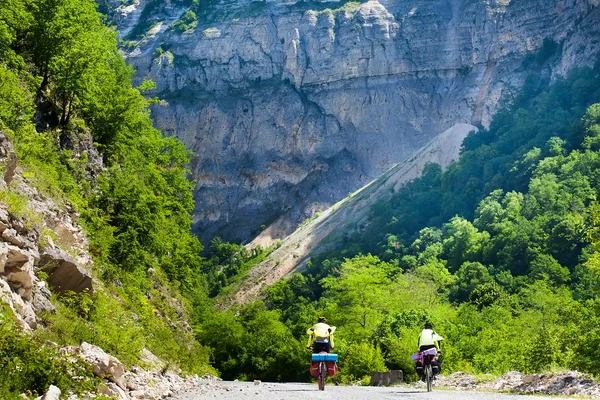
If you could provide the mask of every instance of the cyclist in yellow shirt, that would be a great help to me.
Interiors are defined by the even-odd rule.
[[[307,348],[310,349],[312,343],[312,352],[315,353],[325,352],[329,353],[334,347],[334,341],[333,334],[337,328],[331,326],[326,323],[326,317],[319,317],[317,324],[307,330],[307,333],[309,337],[307,345]]]
[[[433,330],[433,326],[431,322],[426,322],[424,328],[420,334],[418,339],[418,343],[419,351],[422,352],[432,348],[436,348],[438,354],[441,354],[441,346],[440,342],[444,339]],[[435,376],[441,373],[441,363],[436,359],[432,363],[432,368]],[[423,378],[423,365],[417,361],[416,368],[417,373],[422,380]]]

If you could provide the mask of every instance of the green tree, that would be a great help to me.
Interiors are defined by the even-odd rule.
[[[358,379],[369,380],[372,372],[377,371],[387,371],[384,359],[379,347],[375,347],[367,343],[356,343],[350,345],[348,349],[347,354],[344,359],[340,364],[340,368],[345,378],[351,381]]]
[[[30,123],[34,110],[31,94],[26,90],[17,75],[10,70],[0,65],[0,126],[8,128],[13,130],[17,130],[25,125]]]
[[[328,291],[327,297],[336,299],[330,311],[333,317],[344,326],[346,330],[356,332],[359,336],[369,334],[379,318],[383,313],[391,300],[389,295],[391,282],[387,276],[392,266],[381,261],[376,257],[369,255],[365,256],[358,256],[352,259],[348,259],[340,266],[339,277],[325,278],[321,283]]]
[[[22,0],[3,0],[0,10],[0,60],[10,67],[15,67],[22,68],[24,65],[22,56],[16,50],[20,49],[26,32],[28,31],[33,21],[33,16],[28,10],[28,3]]]
[[[530,276],[535,279],[548,279],[556,285],[562,285],[567,283],[570,278],[570,273],[568,269],[561,266],[552,256],[543,254],[538,254],[531,263],[530,272]]]
[[[472,223],[463,218],[455,217],[446,226],[448,233],[448,237],[443,241],[444,252],[448,259],[448,265],[453,273],[466,261],[473,261],[480,259],[489,241],[489,233],[485,232],[480,232],[474,227]]]
[[[474,290],[480,286],[491,282],[493,279],[485,266],[478,262],[465,262],[456,273],[456,280],[451,290],[450,300],[455,301],[464,301],[468,300]]]

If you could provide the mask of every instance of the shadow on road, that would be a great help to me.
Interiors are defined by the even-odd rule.
[[[428,392],[420,390],[412,390],[410,391],[399,391],[391,392],[391,394],[427,394]]]
[[[319,390],[315,387],[310,387],[312,388],[300,389],[301,388],[295,389],[270,389],[270,392],[302,392],[309,393],[318,391]],[[427,394],[428,392],[421,390],[405,390],[403,391],[398,391],[388,392],[388,394]],[[332,386],[332,388],[334,387],[336,386]]]

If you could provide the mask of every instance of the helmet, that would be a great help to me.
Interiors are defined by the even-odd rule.
[[[324,316],[320,316],[319,318],[318,316],[318,322],[321,323],[325,323],[327,321],[325,317]]]
[[[424,328],[427,329],[433,329],[433,325],[432,323],[428,321],[428,322],[425,323]]]

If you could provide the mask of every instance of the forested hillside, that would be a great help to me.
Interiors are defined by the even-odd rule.
[[[444,370],[499,374],[511,370],[531,372],[565,368],[594,373],[598,370],[598,324],[600,320],[598,248],[600,140],[600,67],[579,69],[551,84],[534,76],[492,121],[490,128],[466,137],[460,159],[443,172],[436,164],[430,164],[423,176],[397,191],[390,202],[373,205],[367,226],[359,226],[334,249],[313,259],[305,271],[267,289],[265,301],[247,307],[241,316],[220,316],[232,334],[220,345],[244,347],[233,332],[249,328],[246,311],[266,307],[274,319],[281,319],[302,342],[305,329],[321,313],[338,327],[337,349],[341,358],[341,379],[345,381],[366,378],[373,369],[399,368],[414,379],[411,353],[415,351],[417,335],[425,321],[432,321],[439,333],[445,337]],[[216,352],[217,367],[231,376],[251,373],[240,359]]]

